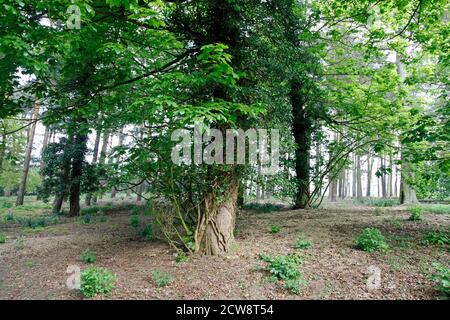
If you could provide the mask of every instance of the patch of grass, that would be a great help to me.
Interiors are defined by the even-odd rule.
[[[270,227],[270,232],[273,234],[279,233],[281,231],[281,227],[280,226],[276,224],[272,224]]]
[[[410,214],[409,220],[412,221],[418,221],[422,220],[422,215],[423,211],[422,207],[418,206],[412,206],[407,209],[407,210]]]
[[[176,258],[176,262],[179,263],[187,262],[188,261],[188,257],[184,251],[180,250],[177,253]]]
[[[446,266],[442,264],[434,262],[433,265],[435,271],[431,278],[433,280],[437,282],[437,289],[440,293],[441,294],[446,297],[450,297],[450,269]]]
[[[380,251],[384,251],[388,249],[388,246],[386,242],[384,237],[378,229],[374,228],[366,228],[357,238],[355,242],[355,248],[368,252]]]
[[[390,257],[387,261],[387,263],[392,271],[396,271],[401,269],[406,263],[406,261],[402,258]]]
[[[427,245],[450,245],[450,237],[448,232],[434,231],[426,234],[425,235],[422,241],[422,244]]]
[[[6,202],[3,202],[1,207],[4,208],[11,208],[13,207],[13,203],[8,201],[4,201]]]
[[[131,209],[131,213],[134,217],[134,215],[139,215],[141,211],[141,207],[134,205]]]
[[[152,224],[147,224],[144,228],[142,232],[142,237],[144,237],[144,239],[150,241],[154,240],[154,234]]]
[[[446,204],[421,204],[421,206],[425,212],[437,214],[450,214],[450,205]]]
[[[5,235],[2,233],[0,233],[0,244],[4,244],[5,243],[7,238],[6,235]]]
[[[140,222],[139,220],[139,216],[137,215],[132,215],[132,217],[131,215],[129,219],[129,223],[128,225],[134,228],[140,227],[139,226]]]
[[[173,276],[168,273],[162,271],[156,270],[151,270],[151,276],[157,288],[163,287],[168,285],[174,280]]]
[[[374,213],[376,216],[380,216],[384,214],[385,214],[385,208],[383,207],[377,207],[374,209]]]
[[[16,250],[20,250],[24,249],[25,245],[25,241],[23,237],[20,237],[16,239],[14,243]]]
[[[95,206],[90,206],[83,208],[80,209],[80,215],[84,216],[88,215],[92,216],[97,214],[97,212],[101,210],[101,207],[99,206],[93,205]]]
[[[14,215],[10,210],[3,218],[4,222],[8,223],[9,222],[13,222],[15,219]]]
[[[286,280],[284,283],[283,287],[288,291],[293,294],[300,294],[302,290],[306,287],[307,283],[304,279],[300,278],[299,279],[291,280]]]
[[[91,267],[81,272],[80,285],[80,291],[84,296],[89,298],[93,297],[98,294],[108,294],[114,289],[117,278],[118,277],[114,276],[110,270],[103,268]]]
[[[99,221],[102,223],[106,223],[108,221],[108,217],[106,215],[103,215],[99,216]]]
[[[23,216],[15,217],[14,219],[16,223],[25,228],[29,228],[33,229],[44,228],[50,225],[52,225],[60,223],[60,220],[58,216],[54,215],[52,216],[37,216],[21,217]]]
[[[91,214],[89,213],[87,213],[83,215],[82,219],[81,219],[83,224],[89,224],[93,223],[93,218]]]
[[[296,249],[307,249],[311,247],[312,247],[312,243],[302,234],[299,234],[297,238],[294,247]]]
[[[95,263],[97,258],[95,252],[88,249],[87,249],[80,255],[80,259],[85,263]]]
[[[249,203],[242,206],[243,210],[252,210],[261,213],[266,213],[274,211],[279,211],[285,208],[285,206],[279,204],[265,203]]]
[[[402,221],[398,219],[394,218],[388,218],[383,221],[387,223],[398,228],[401,228],[402,224]]]
[[[363,203],[369,206],[378,207],[390,207],[392,206],[399,205],[399,203],[398,199],[392,199],[372,198],[368,198],[370,199],[366,199],[362,200]]]

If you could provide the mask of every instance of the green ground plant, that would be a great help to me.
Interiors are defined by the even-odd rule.
[[[355,242],[355,248],[368,252],[381,251],[387,250],[388,246],[386,242],[384,237],[378,229],[374,228],[366,228],[357,238]]]
[[[299,234],[297,238],[295,243],[294,248],[299,249],[307,249],[311,247],[312,247],[312,245],[311,241],[306,238],[305,235],[301,234]]]
[[[80,255],[80,259],[85,263],[95,263],[97,259],[96,253],[95,252],[88,249],[87,249]]]
[[[161,271],[157,270],[151,270],[151,276],[153,281],[158,288],[163,287],[168,285],[174,280],[173,276],[166,272]]]
[[[86,297],[91,298],[99,294],[109,294],[113,290],[115,286],[115,282],[117,281],[117,277],[113,275],[111,271],[105,268],[93,267],[89,267],[89,268],[81,272],[80,283],[80,290],[82,294]]]

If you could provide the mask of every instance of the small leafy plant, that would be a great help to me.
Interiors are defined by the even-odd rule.
[[[93,221],[92,215],[90,214],[85,214],[82,218],[82,222],[85,224],[91,224]]]
[[[0,244],[4,244],[6,241],[6,235],[5,235],[2,233],[0,233]]]
[[[142,231],[142,235],[146,240],[150,241],[154,240],[154,237],[153,228],[151,224],[147,224]]]
[[[10,211],[4,216],[4,221],[7,222],[11,222],[15,220],[14,214]]]
[[[376,216],[380,216],[384,214],[385,212],[385,211],[384,207],[377,207],[374,209],[374,213]]]
[[[138,206],[133,206],[131,209],[131,213],[133,216],[138,215],[140,214],[141,208]]]
[[[139,226],[140,222],[139,220],[139,216],[137,215],[134,215],[130,216],[129,222],[129,226],[133,227],[134,228],[140,227]]]
[[[184,251],[180,250],[177,253],[176,258],[176,262],[179,263],[187,262],[188,261],[188,257]]]
[[[18,250],[22,250],[25,246],[25,242],[23,237],[20,237],[16,239],[14,245],[15,243],[15,248]]]
[[[96,254],[95,252],[88,249],[87,248],[80,256],[80,258],[83,262],[88,263],[95,263],[96,261]]]
[[[301,257],[298,253],[294,253],[289,255],[283,256],[275,256],[275,257],[268,255],[260,254],[259,258],[268,264],[264,269],[270,273],[272,282],[273,281],[279,280],[283,281],[283,287],[287,290],[294,294],[298,294],[301,290],[302,284],[301,274],[299,270],[299,265],[303,262]]]
[[[91,267],[81,272],[80,285],[80,289],[82,294],[86,297],[91,298],[98,294],[108,294],[114,289],[117,278],[118,277],[114,276],[110,270],[103,268]]]
[[[435,272],[430,278],[438,283],[437,288],[437,289],[443,296],[450,297],[450,269],[444,265],[443,265],[439,263],[433,263],[433,267],[434,267],[436,271]]]
[[[408,211],[410,214],[409,220],[412,221],[418,221],[422,220],[422,218],[423,208],[419,206],[413,206],[408,208]]]
[[[384,237],[378,229],[374,228],[366,228],[357,238],[355,242],[356,248],[367,252],[372,252],[381,250],[382,251],[387,250],[388,246],[386,242]]]
[[[163,287],[169,285],[173,280],[173,276],[168,273],[157,270],[151,270],[151,274],[152,278],[157,288]]]
[[[272,224],[270,227],[270,232],[273,234],[279,233],[281,229],[281,227],[280,226],[276,224]]]
[[[312,243],[302,234],[300,234],[297,238],[294,247],[296,249],[307,249],[311,247],[312,245]]]

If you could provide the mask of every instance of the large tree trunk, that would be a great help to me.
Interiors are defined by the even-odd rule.
[[[23,167],[22,174],[16,201],[16,206],[20,206],[23,205],[26,188],[26,184],[29,170],[32,152],[34,138],[35,134],[37,119],[39,115],[39,108],[40,110],[39,104],[35,101],[32,113],[32,121],[34,121],[30,128],[28,136],[28,140],[26,150],[24,163]]]
[[[229,251],[234,241],[234,231],[236,216],[236,206],[238,194],[238,181],[233,181],[226,185],[226,189],[221,196],[222,200],[217,203],[218,197],[214,190],[205,196],[204,201],[195,235],[196,248],[196,252],[209,255],[218,255]]]
[[[66,196],[67,195],[66,186],[70,186],[70,180],[71,158],[71,152],[74,136],[69,134],[65,147],[64,145],[64,158],[63,171],[62,175],[61,184],[65,187],[60,189],[58,193],[55,196],[53,204],[52,212],[55,214],[60,213],[62,208],[63,203]]]
[[[77,134],[74,142],[77,148],[75,152],[73,152],[72,164],[72,168],[70,178],[70,189],[69,204],[70,202],[69,216],[75,216],[79,215],[80,209],[81,178],[83,171],[83,163],[86,151],[87,143],[87,135],[83,134]]]
[[[311,138],[311,128],[312,124],[307,114],[304,101],[302,99],[300,83],[294,81],[291,85],[290,97],[293,117],[293,134],[296,145],[295,156],[295,166],[297,186],[297,191],[295,199],[294,208],[301,209],[308,207],[310,194],[309,190],[310,178],[310,166],[309,162],[310,158]]]

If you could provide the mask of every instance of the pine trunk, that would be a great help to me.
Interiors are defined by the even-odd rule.
[[[35,134],[37,120],[39,113],[40,106],[35,101],[32,113],[32,119],[33,123],[30,128],[28,136],[28,140],[26,150],[24,163],[18,193],[17,192],[16,206],[21,206],[24,202],[24,198],[26,191],[26,184],[28,176],[30,165],[34,138]]]

